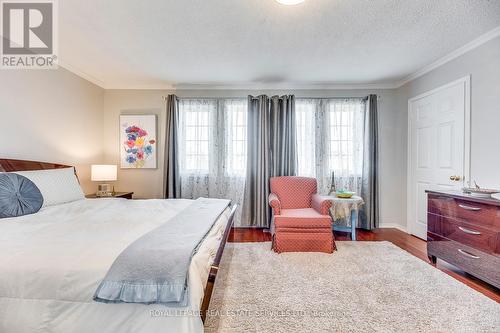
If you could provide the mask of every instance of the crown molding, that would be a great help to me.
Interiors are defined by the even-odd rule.
[[[291,82],[269,83],[263,83],[247,82],[239,83],[222,82],[218,83],[187,83],[174,85],[176,90],[350,90],[373,89],[392,89],[397,88],[393,82],[369,83],[327,83],[297,83]]]
[[[60,60],[59,59],[58,66],[63,68],[84,79],[102,88],[103,89],[107,89],[106,85],[105,85],[104,81],[100,80],[89,74],[71,65],[66,62]]]
[[[130,85],[121,83],[117,84],[109,84],[106,89],[113,90],[350,90],[373,89],[392,89],[396,88],[395,84],[391,82],[377,83],[296,83],[289,82],[271,83],[240,82],[219,82],[215,83],[191,83],[169,84],[138,85],[132,84]]]
[[[172,84],[127,84],[119,83],[115,84],[112,83],[108,84],[106,90],[176,90],[176,86]]]
[[[451,61],[472,50],[499,36],[500,36],[500,25],[494,29],[482,35],[461,47],[439,59],[411,74],[406,77],[402,80],[396,83],[396,89],[415,79]]]

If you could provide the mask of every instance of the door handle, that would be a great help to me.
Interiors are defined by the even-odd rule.
[[[472,230],[459,226],[458,228],[465,233],[475,235],[481,235],[481,232],[473,230]]]
[[[450,180],[453,181],[460,181],[461,179],[461,177],[456,175],[452,175],[451,177],[450,175]]]

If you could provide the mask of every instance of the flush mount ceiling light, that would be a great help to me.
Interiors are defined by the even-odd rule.
[[[275,0],[279,3],[285,5],[296,5],[301,3],[305,1],[306,0]]]

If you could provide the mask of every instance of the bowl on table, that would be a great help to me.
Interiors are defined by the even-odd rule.
[[[340,190],[336,192],[336,196],[339,198],[350,198],[356,193],[354,192],[346,191],[342,191]]]

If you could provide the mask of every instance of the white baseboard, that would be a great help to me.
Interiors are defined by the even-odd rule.
[[[407,231],[406,227],[399,224],[393,223],[381,223],[379,226],[379,228],[395,228],[406,233],[407,233]]]

